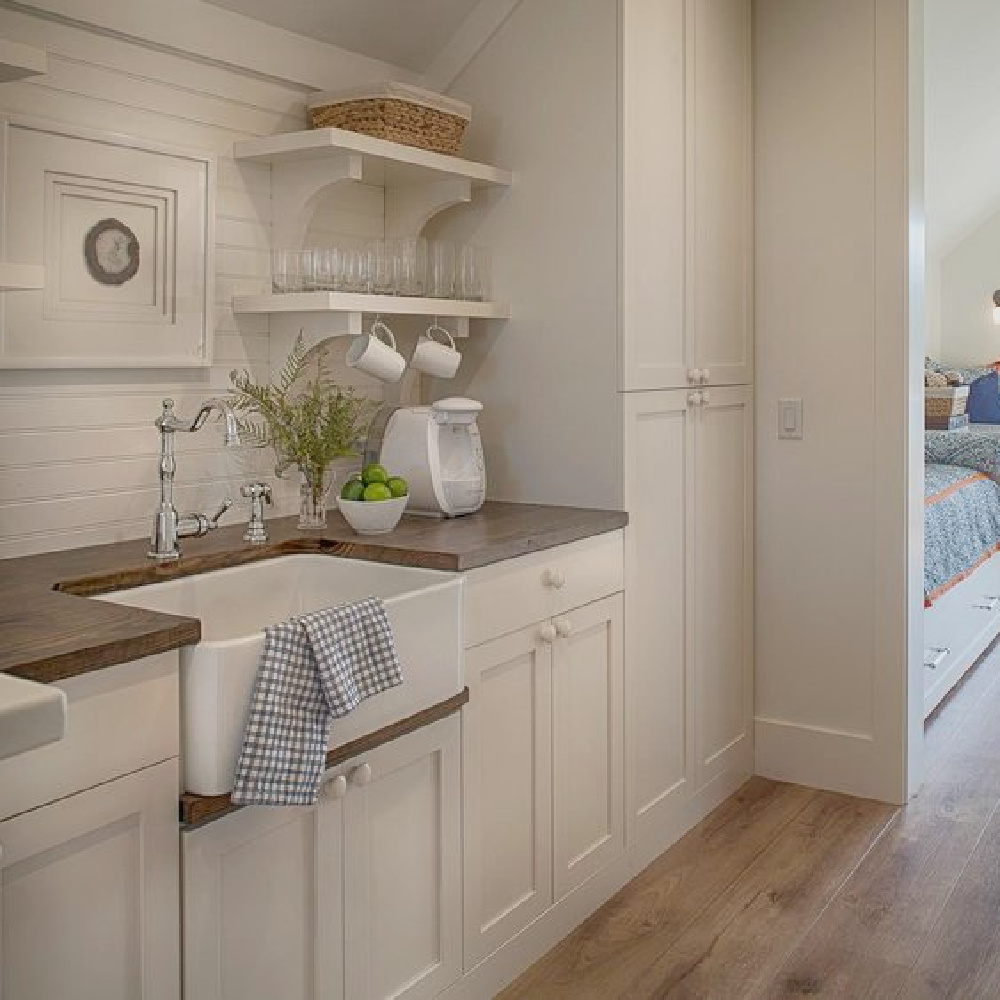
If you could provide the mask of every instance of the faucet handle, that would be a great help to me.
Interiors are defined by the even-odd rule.
[[[218,509],[208,520],[210,529],[218,527],[218,523],[222,516],[232,507],[234,502],[231,498],[228,497],[223,500]]]
[[[252,500],[262,500],[270,504],[272,503],[272,492],[269,484],[258,482],[246,484],[241,487],[241,495],[245,498]]]

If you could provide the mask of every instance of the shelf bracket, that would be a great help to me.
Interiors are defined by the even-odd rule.
[[[275,163],[272,167],[272,195],[273,245],[278,248],[298,248],[303,247],[307,231],[319,202],[331,186],[346,180],[361,181],[363,174],[363,158],[360,154],[344,153],[323,158],[291,162]]]
[[[411,238],[419,236],[428,221],[439,213],[455,205],[471,203],[472,197],[472,182],[466,178],[447,178],[442,180],[426,183],[413,183],[396,187],[387,187],[385,198],[385,234],[387,239]]]

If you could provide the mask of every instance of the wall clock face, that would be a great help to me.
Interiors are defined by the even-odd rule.
[[[107,218],[96,223],[85,235],[84,250],[88,271],[96,281],[108,285],[122,285],[136,275],[140,264],[140,248],[138,239],[126,224],[117,219]]]

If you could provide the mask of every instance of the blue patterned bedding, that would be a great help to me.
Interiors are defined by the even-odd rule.
[[[993,554],[1000,551],[1000,486],[986,474],[973,468],[939,464],[926,464],[925,469],[925,559],[924,582],[925,606],[930,606],[937,598],[967,577]]]

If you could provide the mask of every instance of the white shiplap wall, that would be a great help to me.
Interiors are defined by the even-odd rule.
[[[201,399],[227,389],[230,368],[247,366],[263,377],[280,358],[272,358],[267,317],[234,317],[230,305],[233,294],[264,291],[268,283],[270,228],[270,172],[265,166],[237,165],[229,158],[234,140],[303,127],[304,89],[123,41],[7,9],[0,9],[0,36],[47,48],[50,71],[42,77],[0,87],[0,110],[121,133],[215,154],[218,158],[216,247],[215,366],[199,371],[82,371],[0,372],[0,558],[146,535],[157,495],[157,435],[152,425],[163,396],[174,396],[180,414],[189,414]],[[239,484],[269,469],[265,456],[251,451],[224,449],[215,427],[195,435],[178,435],[177,505],[183,509],[210,509],[226,494],[238,497]],[[381,211],[381,201],[373,192],[360,190],[355,215]],[[355,219],[348,227],[367,233],[374,223]],[[293,496],[287,486],[279,491],[285,510]]]

